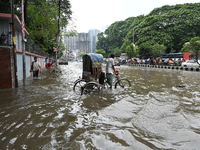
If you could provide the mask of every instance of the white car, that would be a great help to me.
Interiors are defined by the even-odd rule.
[[[182,64],[181,65],[182,67],[194,67],[194,68],[199,68],[200,67],[200,65],[199,65],[200,63],[199,64],[196,62],[196,60],[189,60],[185,62],[182,62]],[[199,62],[199,61],[198,61]]]

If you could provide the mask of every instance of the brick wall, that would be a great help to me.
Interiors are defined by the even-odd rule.
[[[13,88],[15,87],[15,83],[14,66],[13,53],[11,48],[7,47],[0,47],[0,88]]]

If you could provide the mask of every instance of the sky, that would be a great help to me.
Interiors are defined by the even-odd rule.
[[[73,25],[77,27],[75,28],[79,33],[82,32],[86,32],[86,33],[91,29],[97,29],[101,31],[102,31],[104,27],[113,23],[117,21],[122,21],[130,17],[136,17],[140,15],[146,15],[152,11],[155,8],[161,7],[165,5],[172,5],[188,3],[199,3],[199,0],[70,0],[71,5],[71,9],[73,13],[72,15],[73,21]]]

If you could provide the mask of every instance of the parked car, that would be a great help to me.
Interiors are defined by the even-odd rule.
[[[197,60],[189,60],[185,62],[182,62],[181,66],[184,67],[190,67],[199,68],[200,66],[196,61]],[[199,60],[198,62],[200,63]]]

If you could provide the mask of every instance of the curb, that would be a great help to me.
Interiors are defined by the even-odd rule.
[[[186,71],[194,71],[199,72],[200,70],[200,68],[187,67],[175,66],[170,66],[156,65],[142,64],[128,64],[129,66],[142,67],[156,68],[165,69],[179,70]]]

